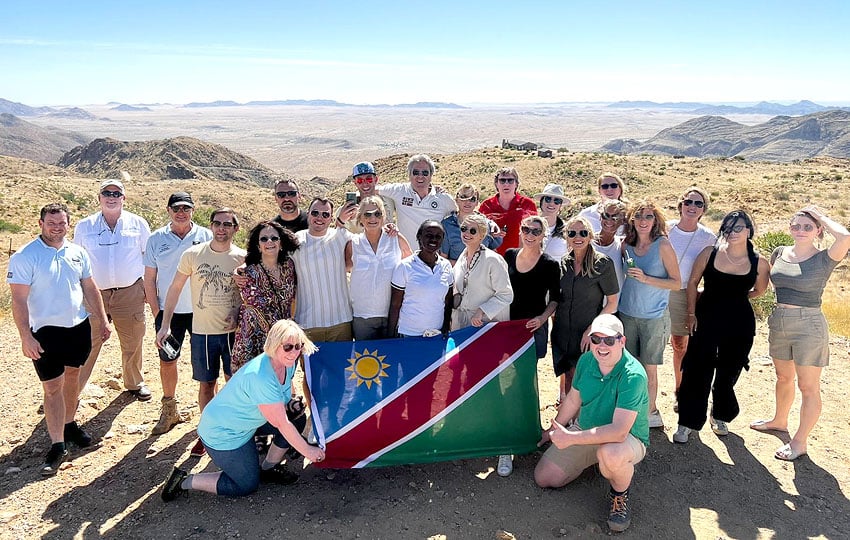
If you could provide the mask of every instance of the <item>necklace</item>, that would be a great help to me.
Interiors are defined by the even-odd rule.
[[[744,256],[744,257],[737,260],[738,261],[735,260],[729,255],[728,250],[723,250],[723,252],[725,256],[730,263],[734,265],[739,266],[747,262],[748,260],[748,256]]]
[[[677,222],[676,227],[683,233],[688,233],[691,235],[689,240],[685,248],[681,254],[678,258],[678,262],[680,265],[684,257],[687,253],[690,246],[695,236],[696,236],[697,230],[691,232],[685,231],[679,227],[679,225]]]

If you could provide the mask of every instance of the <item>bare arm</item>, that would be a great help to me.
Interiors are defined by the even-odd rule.
[[[580,431],[569,431],[558,422],[553,422],[553,426],[549,433],[549,437],[555,446],[562,449],[574,445],[585,445],[594,444],[617,443],[625,441],[637,417],[637,412],[620,408],[615,408],[611,424]]]
[[[679,290],[681,286],[681,281],[678,261],[674,249],[667,238],[662,238],[659,251],[662,262],[668,275],[666,279],[647,275],[638,267],[629,268],[627,272],[629,276],[634,278],[643,283],[659,288],[671,290]]]
[[[698,287],[703,275],[709,259],[714,248],[710,246],[703,249],[697,257],[694,264],[686,289],[687,306],[686,319],[686,325],[690,335],[697,329],[697,322],[695,314],[695,306],[697,298]]]
[[[850,249],[850,231],[844,226],[836,222],[827,216],[816,206],[811,205],[802,209],[809,213],[819,220],[822,226],[835,240],[828,250],[829,257],[836,261],[840,261],[845,257]]]
[[[451,328],[451,318],[453,307],[453,300],[454,288],[450,286],[444,300],[444,315],[443,324],[441,330],[444,335],[448,334]]]
[[[156,345],[161,348],[163,341],[170,332],[170,326],[173,315],[182,290],[189,276],[178,271],[175,276],[168,290],[163,310],[163,316],[160,330],[156,336]]]
[[[566,397],[562,400],[559,406],[555,417],[552,422],[549,429],[544,430],[537,446],[541,446],[550,440],[556,429],[556,425],[562,426],[570,420],[578,415],[581,403],[581,397],[579,391],[573,387],[570,387]]]
[[[83,290],[84,297],[88,307],[93,310],[92,314],[95,318],[100,326],[101,332],[101,338],[104,342],[110,337],[112,330],[103,302],[101,294],[91,277],[81,280],[81,286]]]
[[[22,342],[22,351],[25,357],[35,360],[39,359],[43,349],[32,333],[29,323],[29,315],[27,303],[27,299],[30,291],[30,286],[21,284],[10,284],[12,300],[12,314]]]
[[[324,451],[320,448],[309,445],[289,420],[286,414],[286,410],[283,403],[273,403],[271,404],[262,404],[258,405],[260,412],[267,421],[278,429],[290,445],[312,462],[320,461],[324,459]]]
[[[347,272],[351,271],[353,267],[353,250],[351,241],[350,240],[345,244],[344,252],[345,268]]]
[[[409,243],[405,237],[399,232],[398,237],[399,246],[402,254],[402,258],[409,257],[412,253]]]
[[[767,289],[769,282],[769,276],[770,268],[767,261],[764,257],[760,256],[758,258],[757,278],[753,288],[748,294],[748,298],[756,298],[764,294]]]
[[[405,293],[404,290],[392,287],[391,292],[391,298],[390,307],[388,315],[388,330],[390,338],[398,335],[398,324],[399,316]]]
[[[159,307],[157,291],[156,288],[157,268],[149,267],[145,266],[144,271],[143,281],[145,292],[145,296],[153,316],[156,317],[160,311]]]

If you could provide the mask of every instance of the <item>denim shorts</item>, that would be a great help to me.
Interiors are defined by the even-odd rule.
[[[803,366],[826,367],[829,363],[829,334],[828,324],[820,308],[805,307],[795,308],[776,307],[768,319],[769,333],[769,353],[772,358],[778,360],[792,360],[798,365]]]
[[[191,352],[193,380],[200,382],[213,382],[217,380],[222,368],[226,377],[231,377],[231,355],[235,338],[235,332],[223,334],[191,334]]]

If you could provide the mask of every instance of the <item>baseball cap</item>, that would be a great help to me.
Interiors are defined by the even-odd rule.
[[[177,205],[183,205],[194,209],[194,203],[192,198],[190,194],[185,192],[175,192],[169,197],[168,202],[169,207]]]
[[[119,180],[115,179],[104,179],[100,185],[100,189],[102,190],[107,187],[112,186],[117,187],[122,194],[124,194],[124,187],[123,183]]]
[[[594,334],[597,333],[606,336],[611,336],[624,335],[624,331],[622,323],[616,316],[609,314],[603,314],[596,317],[591,324],[590,334]]]
[[[374,166],[371,162],[360,162],[355,165],[352,173],[352,177],[368,174],[376,174]]]

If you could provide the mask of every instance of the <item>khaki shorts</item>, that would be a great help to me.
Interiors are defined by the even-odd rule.
[[[826,367],[829,363],[829,333],[828,324],[820,308],[805,307],[795,308],[788,308],[777,306],[768,318],[769,334],[769,353],[772,358],[779,360],[793,360],[797,365],[804,366]]]
[[[328,327],[305,328],[304,332],[312,342],[334,342],[351,341],[353,337],[351,321],[342,323]]]
[[[686,324],[687,320],[687,296],[685,288],[678,290],[670,291],[669,297],[668,310],[671,334],[675,336],[688,336],[689,334]]]
[[[578,477],[586,468],[598,463],[597,452],[600,446],[598,443],[588,445],[574,445],[561,450],[552,444],[544,454],[543,458],[549,461],[563,470],[566,476],[571,479]],[[640,462],[645,457],[647,449],[642,442],[631,434],[628,434],[624,442],[633,452],[632,463],[634,465]]]

